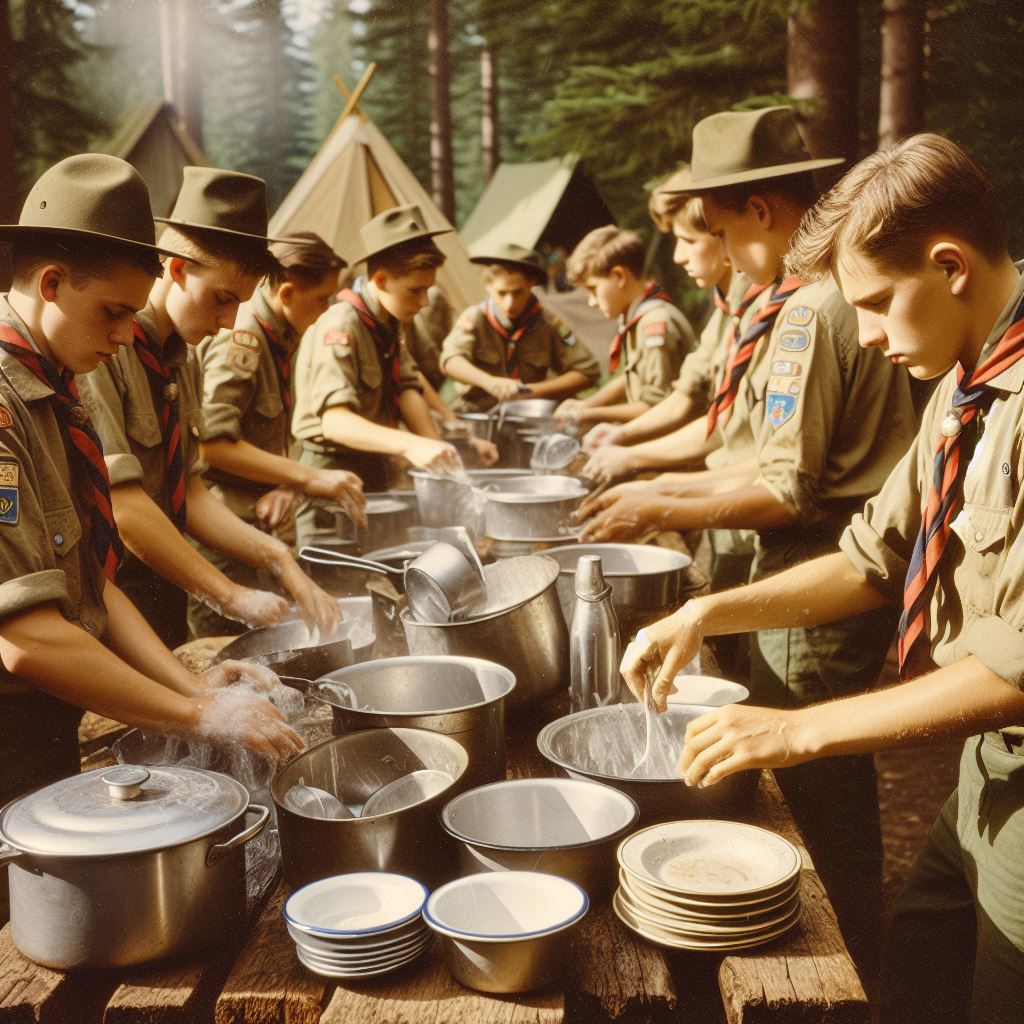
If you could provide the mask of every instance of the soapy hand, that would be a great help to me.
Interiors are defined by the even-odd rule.
[[[645,688],[650,680],[651,699],[659,712],[667,711],[667,697],[676,691],[674,678],[699,652],[703,636],[703,631],[697,618],[690,610],[690,605],[685,605],[675,613],[639,630],[635,639],[626,649],[620,667],[624,679],[633,694],[642,702]]]
[[[632,453],[630,448],[609,443],[591,452],[590,456],[582,471],[583,475],[599,482],[607,482],[629,474],[632,470],[631,462],[632,458]]]
[[[300,496],[296,490],[286,486],[279,486],[261,495],[255,506],[256,521],[260,528],[271,532],[291,517],[294,513],[300,500]]]
[[[588,543],[629,542],[642,537],[656,525],[649,495],[626,494],[619,497],[596,514],[585,526],[580,537],[581,542]]]
[[[226,617],[242,623],[250,628],[278,623],[285,620],[289,614],[288,602],[281,596],[265,591],[235,585],[225,602],[221,606],[210,605],[218,612]]]
[[[358,527],[366,527],[366,498],[364,493],[362,480],[355,474],[344,470],[314,469],[303,493],[310,497],[330,499],[338,503],[348,518]]]
[[[616,445],[620,442],[622,431],[622,426],[608,422],[603,422],[597,424],[586,433],[582,440],[582,447],[585,452],[592,453],[602,447],[609,445]]]
[[[496,464],[499,458],[499,452],[497,446],[493,443],[482,438],[473,436],[469,438],[469,443],[485,467],[490,467]]]
[[[318,629],[326,633],[334,631],[341,620],[341,614],[338,602],[319,587],[304,573],[290,553],[286,553],[272,567],[280,582],[298,604],[301,616],[311,630]]]
[[[244,686],[258,693],[270,694],[281,683],[276,673],[264,666],[252,663],[229,659],[214,666],[200,674],[203,689],[212,690],[230,686]]]
[[[428,470],[439,473],[452,473],[461,471],[463,468],[461,460],[455,447],[449,443],[417,435],[409,435],[403,454],[416,468]]]
[[[185,733],[219,746],[229,746],[240,743],[257,753],[272,759],[284,759],[301,750],[304,745],[298,733],[288,726],[280,712],[269,700],[245,687],[229,687],[214,690],[209,695],[192,700],[195,711],[192,727]]]

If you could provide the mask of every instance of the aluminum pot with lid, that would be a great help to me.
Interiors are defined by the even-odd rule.
[[[195,768],[124,765],[98,769],[59,781],[9,803],[0,813],[0,862],[9,864],[12,939],[27,958],[56,969],[126,967],[236,940],[246,921],[244,845],[262,830],[270,817],[267,807],[250,804],[246,787],[222,774]]]

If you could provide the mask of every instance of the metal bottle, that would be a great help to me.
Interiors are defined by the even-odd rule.
[[[601,557],[596,555],[586,555],[579,558],[575,575],[576,600],[570,633],[570,711],[574,712],[618,702],[620,690],[620,645],[618,624],[611,597],[611,589],[603,577]]]

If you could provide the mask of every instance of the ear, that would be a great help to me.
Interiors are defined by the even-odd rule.
[[[619,289],[624,288],[628,284],[629,276],[628,272],[622,266],[612,266],[609,276],[613,279],[615,284]]]
[[[55,264],[51,264],[44,267],[40,273],[37,286],[39,296],[46,302],[56,302],[58,287],[65,278],[66,274],[65,268]]]
[[[757,219],[760,226],[766,230],[771,228],[772,224],[772,213],[771,206],[763,196],[755,195],[748,198],[748,208],[753,212]]]
[[[970,262],[967,254],[961,246],[953,242],[947,241],[941,241],[932,245],[928,254],[929,263],[942,271],[946,277],[951,295],[963,296],[970,281]]]
[[[295,287],[292,282],[287,281],[282,284],[278,290],[278,298],[283,305],[287,306],[291,304],[294,299],[295,291]]]
[[[185,279],[187,275],[187,261],[179,257],[172,257],[168,260],[167,267],[167,273],[169,278],[180,287],[184,287]]]
[[[379,291],[386,291],[389,279],[389,275],[385,269],[378,269],[371,277],[372,282]]]

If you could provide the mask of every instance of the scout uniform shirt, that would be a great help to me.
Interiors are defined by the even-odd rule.
[[[626,332],[623,348],[626,389],[626,401],[630,403],[643,402],[653,407],[664,398],[678,375],[684,358],[697,347],[697,340],[687,319],[675,305],[662,299],[652,298],[643,303],[643,311],[638,320]],[[641,303],[637,302],[627,312],[622,323],[628,323],[636,314]]]
[[[204,340],[197,349],[203,388],[203,422],[200,428],[200,441],[210,441],[223,436],[235,441],[243,440],[273,455],[288,456],[291,442],[289,407],[291,403],[290,380],[283,380],[263,324],[268,325],[288,360],[293,356],[299,340],[295,330],[272,310],[262,289],[258,289],[252,298],[241,305],[233,330],[224,330]],[[247,480],[211,467],[204,473],[213,493],[246,522],[254,522],[256,501],[276,485]]]
[[[452,329],[452,309],[440,286],[435,284],[428,291],[428,305],[423,309],[408,323],[403,325],[402,329],[406,345],[418,368],[435,390],[439,390],[446,379],[440,363],[441,344]]]
[[[540,383],[550,375],[557,376],[573,370],[580,372],[587,378],[587,387],[597,382],[600,372],[596,359],[560,318],[543,308],[517,344],[519,376],[524,384]],[[496,377],[506,376],[506,342],[487,320],[484,302],[464,310],[442,346],[441,367],[454,356],[462,355],[484,372]],[[486,411],[496,404],[495,399],[482,389],[456,381],[452,408],[457,411]],[[512,329],[503,316],[497,312],[506,327]]]
[[[981,433],[964,478],[962,507],[951,524],[952,533],[937,571],[937,582],[929,604],[927,620],[932,661],[942,668],[974,654],[991,671],[1014,686],[1024,689],[1024,484],[1024,363],[1019,359],[987,384],[997,395],[981,421]],[[841,538],[840,547],[856,568],[898,607],[902,607],[904,583],[921,522],[923,496],[929,492],[936,446],[957,382],[956,367],[941,380],[924,413],[921,428],[910,450],[895,468],[880,491],[853,520]],[[978,364],[1007,329],[1012,313],[1024,294],[1024,278],[987,337]]]

